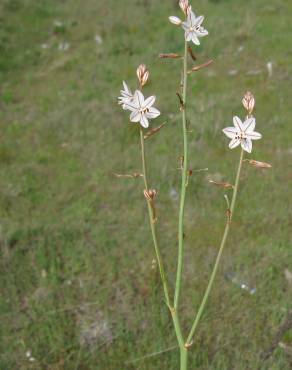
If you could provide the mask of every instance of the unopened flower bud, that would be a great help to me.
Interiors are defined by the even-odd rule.
[[[139,173],[127,174],[121,174],[115,173],[115,175],[114,173],[115,177],[120,178],[131,178],[135,179],[141,177],[143,177],[143,174]]]
[[[226,188],[224,189],[231,188],[235,187],[231,184],[227,182],[220,182],[212,180],[209,180],[209,183],[211,183],[219,187]]]
[[[139,82],[141,86],[141,87],[145,86],[148,80],[149,76],[149,72],[145,64],[141,64],[137,69],[137,75]]]
[[[187,73],[189,74],[193,72],[199,71],[199,70],[207,67],[213,63],[213,60],[209,60],[209,61],[200,65],[194,67],[190,70]]]
[[[181,9],[184,13],[186,15],[187,15],[189,6],[189,4],[188,0],[180,0],[179,3],[179,5]]]
[[[169,19],[170,22],[175,25],[179,26],[183,23],[182,22],[178,17],[174,16],[170,16]]]
[[[251,165],[257,168],[264,169],[272,168],[272,165],[268,163],[254,160],[250,159],[252,160],[244,160],[247,162]]]
[[[158,192],[154,189],[150,189],[148,190],[144,190],[144,194],[145,198],[149,201],[151,201],[156,197],[157,193]]]
[[[147,132],[144,136],[145,141],[146,140],[152,136],[157,133],[164,127],[165,123],[162,123],[161,125],[155,128],[153,128]]]
[[[242,100],[242,103],[245,109],[247,110],[249,115],[251,115],[254,109],[255,105],[255,99],[252,93],[248,91],[247,91],[244,96]]]
[[[159,58],[162,59],[166,58],[175,59],[182,58],[182,55],[177,54],[173,53],[161,53],[160,55],[159,53]]]

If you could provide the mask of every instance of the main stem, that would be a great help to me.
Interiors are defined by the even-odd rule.
[[[174,302],[174,307],[177,311],[178,306],[181,288],[182,276],[183,263],[184,251],[184,215],[185,203],[187,180],[188,172],[188,151],[187,132],[186,109],[187,83],[187,60],[188,46],[186,41],[185,44],[185,49],[183,63],[183,90],[182,101],[183,105],[181,106],[182,114],[183,134],[184,154],[183,158],[182,177],[181,190],[180,205],[179,214],[178,237],[179,244],[178,247],[178,259],[176,280]]]
[[[176,310],[172,307],[170,302],[169,291],[164,268],[160,251],[158,244],[156,235],[156,231],[154,217],[155,217],[154,213],[153,208],[149,200],[147,200],[148,210],[152,236],[159,268],[161,278],[163,286],[166,303],[169,308],[172,318],[176,335],[180,349],[181,357],[181,370],[186,370],[187,352],[184,346],[184,340],[182,335],[181,328]],[[143,176],[145,188],[148,192],[149,190],[147,175],[147,171],[145,151],[144,138],[143,131],[141,127],[140,129],[141,153],[142,160]]]
[[[215,277],[217,272],[220,261],[226,242],[229,233],[231,221],[232,221],[235,204],[237,196],[240,177],[242,166],[244,153],[242,149],[241,150],[240,158],[237,172],[235,185],[234,187],[231,205],[230,210],[230,215],[227,220],[222,240],[220,246],[219,250],[213,270],[206,290],[203,299],[196,316],[189,335],[187,339],[186,346],[191,345],[191,342],[196,330],[198,324],[200,320],[204,310],[207,301],[214,282]]]
[[[167,305],[170,309],[170,304],[169,291],[167,282],[164,268],[160,251],[157,240],[155,224],[155,217],[153,208],[150,201],[147,200],[148,209],[151,231],[154,245],[157,259],[161,278],[163,286],[164,292],[165,297]],[[143,175],[145,190],[149,191],[148,181],[147,176],[147,170],[145,153],[144,138],[143,131],[141,127],[140,129],[141,152],[142,161]]]

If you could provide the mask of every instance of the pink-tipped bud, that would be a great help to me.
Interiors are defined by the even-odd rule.
[[[175,25],[179,26],[183,23],[182,22],[178,17],[174,16],[170,16],[169,19],[170,22]]]
[[[150,189],[147,191],[148,190],[144,190],[144,194],[145,198],[149,201],[153,201],[153,200],[156,196],[157,195],[157,191],[154,189]]]
[[[252,93],[248,91],[247,91],[244,96],[242,100],[242,103],[244,107],[247,111],[249,115],[251,115],[254,109],[255,105],[255,99]]]
[[[188,14],[189,6],[190,8],[189,3],[189,1],[187,0],[180,0],[179,3],[179,5],[181,9],[184,13],[186,15]]]
[[[145,86],[148,80],[149,76],[149,72],[145,64],[141,64],[137,69],[137,75],[139,82],[141,86],[141,87]]]

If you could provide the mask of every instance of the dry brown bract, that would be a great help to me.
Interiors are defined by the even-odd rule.
[[[252,160],[249,160],[247,159],[243,161],[247,162],[253,166],[257,168],[264,169],[268,169],[272,168],[272,165],[268,163],[254,160],[250,159]]]

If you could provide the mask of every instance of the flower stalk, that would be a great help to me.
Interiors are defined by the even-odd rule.
[[[188,45],[185,41],[185,49],[183,63],[183,84],[182,103],[183,103],[181,107],[182,113],[183,137],[184,153],[182,164],[182,174],[181,191],[180,204],[179,215],[178,238],[178,259],[176,280],[174,302],[174,307],[177,311],[178,306],[181,288],[182,274],[183,265],[184,245],[184,216],[185,202],[186,192],[188,173],[188,148],[187,131],[186,108],[187,86],[187,65]]]
[[[154,246],[158,264],[160,274],[163,286],[164,294],[167,306],[170,307],[169,289],[163,264],[160,250],[158,244],[156,233],[155,220],[156,217],[154,213],[154,208],[151,204],[153,200],[151,199],[147,199],[147,203],[151,230]],[[149,193],[150,190],[148,184],[147,172],[147,168],[145,152],[144,137],[143,130],[144,129],[140,128],[140,138],[141,148],[142,170],[144,183],[146,192]]]
[[[223,236],[213,270],[202,301],[189,334],[185,346],[187,347],[191,345],[197,327],[203,313],[211,290],[217,273],[219,264],[221,259],[229,232],[231,224],[233,217],[238,190],[244,154],[244,150],[242,148],[241,151],[239,162],[233,194],[231,203],[230,210],[228,208],[228,215]]]

